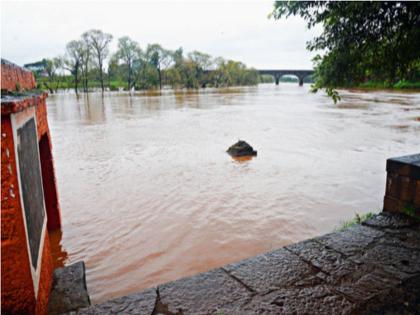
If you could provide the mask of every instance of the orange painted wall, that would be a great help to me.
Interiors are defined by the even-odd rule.
[[[48,298],[51,290],[52,282],[53,266],[49,238],[47,232],[44,242],[44,246],[42,256],[40,280],[36,305],[36,314],[46,314],[48,309]]]
[[[43,186],[46,210],[47,214],[47,224],[48,230],[55,230],[61,228],[61,212],[59,204],[58,193],[55,172],[54,163],[52,155],[52,150],[51,139],[48,125],[47,114],[47,108],[45,99],[36,106],[37,129],[40,154],[40,158],[43,181]]]
[[[35,294],[31,271],[23,213],[19,190],[18,177],[11,118],[11,114],[24,110],[29,107],[35,106],[35,113],[37,122],[38,144],[42,138],[44,144],[40,150],[40,159],[43,178],[44,197],[47,214],[47,227],[49,231],[61,227],[60,211],[57,192],[50,137],[47,118],[46,100],[47,94],[43,93],[38,96],[7,102],[2,101],[1,116],[1,261],[1,314],[46,314],[49,294],[51,289],[53,268],[48,232],[46,232],[43,243],[41,264],[38,266],[40,274],[37,298],[35,298]],[[31,89],[36,85],[32,74],[12,64],[4,64],[2,60],[1,68],[2,90],[14,90],[18,81],[21,88]]]
[[[27,242],[20,200],[14,145],[10,116],[2,116],[1,128],[1,228],[1,305],[3,314],[21,313],[32,314],[35,312],[35,295],[32,282],[29,259],[26,242]]]

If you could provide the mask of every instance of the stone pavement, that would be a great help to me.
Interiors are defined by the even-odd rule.
[[[369,220],[344,230],[294,244],[248,259],[187,278],[182,279],[134,294],[114,299],[98,305],[91,306],[70,314],[251,314],[420,314],[420,222],[403,215],[382,213]]]

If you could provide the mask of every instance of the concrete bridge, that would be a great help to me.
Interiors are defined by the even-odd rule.
[[[313,74],[315,72],[312,70],[293,70],[273,69],[263,69],[261,70],[257,70],[260,75],[271,75],[273,76],[275,80],[275,84],[278,85],[279,83],[280,78],[285,75],[293,75],[297,77],[299,81],[299,85],[302,86],[304,78],[308,76]]]
[[[256,69],[260,76],[261,75],[271,75],[273,76],[275,80],[275,84],[278,85],[281,77],[287,75],[293,75],[297,77],[299,81],[299,85],[302,86],[304,78],[313,74],[315,70],[295,70],[291,69],[287,70],[281,69]],[[206,74],[210,74],[216,70],[204,70],[205,75]]]

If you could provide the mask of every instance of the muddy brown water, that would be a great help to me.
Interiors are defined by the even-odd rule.
[[[78,98],[72,93],[52,95],[48,98],[48,115],[52,138],[63,224],[62,231],[51,236],[56,265],[68,264],[80,260],[86,261],[88,289],[94,303],[133,292],[239,260],[333,230],[356,213],[381,210],[385,186],[385,160],[390,157],[420,152],[420,93],[342,91],[342,103],[335,105],[325,95],[309,93],[308,86],[300,87],[296,84],[264,85],[256,87],[173,92],[167,89],[161,93],[136,93],[131,96],[125,92],[83,95]],[[234,160],[224,151],[239,139],[247,140],[259,154],[254,158]]]

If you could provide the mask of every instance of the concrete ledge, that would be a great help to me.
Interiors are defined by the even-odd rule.
[[[30,92],[22,93],[19,95],[2,95],[1,102],[1,115],[5,115],[22,111],[27,108],[31,107],[36,106],[43,103],[49,94],[45,92],[41,92],[35,91],[37,92]]]
[[[85,266],[83,262],[78,262],[63,268],[58,268],[54,271],[53,278],[52,290],[50,294],[48,308],[48,314],[55,315],[64,313],[86,307],[90,305],[90,301],[86,286],[85,271]]]
[[[420,222],[407,216],[382,213],[367,221],[344,230],[301,242],[207,272],[172,282],[132,295],[111,300],[101,304],[78,310],[72,314],[214,314],[416,314],[420,314]]]
[[[387,172],[396,173],[400,175],[407,176],[416,179],[420,179],[420,154],[414,154],[410,155],[393,158],[387,159],[387,169],[386,167]]]

